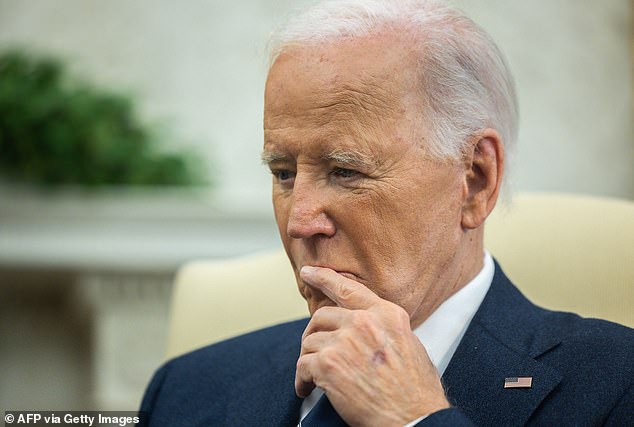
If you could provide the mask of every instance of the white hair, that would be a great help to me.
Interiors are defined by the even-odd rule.
[[[469,147],[469,137],[480,129],[495,128],[501,136],[508,156],[514,145],[517,137],[518,110],[513,79],[501,52],[487,33],[459,10],[449,7],[439,0],[324,0],[292,19],[284,27],[273,34],[269,43],[269,63],[271,67],[279,54],[291,46],[324,44],[340,38],[363,37],[387,28],[391,31],[411,33],[418,42],[412,45],[412,49],[418,52],[421,84],[423,90],[424,114],[423,120],[429,139],[426,143],[431,153],[439,158],[459,159]]]

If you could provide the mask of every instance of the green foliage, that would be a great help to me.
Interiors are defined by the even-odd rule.
[[[0,173],[5,180],[44,185],[70,184],[92,187],[110,185],[175,185],[179,186],[203,183],[201,165],[192,153],[169,153],[159,150],[157,136],[138,120],[130,98],[85,84],[71,82],[62,63],[50,58],[35,59],[19,52],[11,51],[0,56]]]

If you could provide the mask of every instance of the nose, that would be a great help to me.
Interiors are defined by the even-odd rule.
[[[301,180],[297,177],[294,185],[287,227],[287,235],[292,238],[299,239],[305,239],[317,236],[332,237],[335,233],[336,229],[334,224],[327,212],[328,199],[326,194],[321,190],[316,187],[315,183],[305,180]]]

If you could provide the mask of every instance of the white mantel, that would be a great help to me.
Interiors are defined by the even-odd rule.
[[[0,266],[32,268],[57,268],[65,270],[163,272],[173,271],[184,262],[191,259],[227,257],[280,247],[277,231],[270,206],[260,201],[252,203],[238,202],[230,197],[203,189],[189,190],[110,190],[94,193],[69,190],[50,192],[0,187]]]

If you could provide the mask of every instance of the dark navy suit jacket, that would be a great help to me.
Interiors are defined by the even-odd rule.
[[[465,425],[509,426],[532,425],[557,426],[634,425],[634,330],[606,321],[582,318],[574,314],[548,311],[533,305],[513,286],[496,263],[496,272],[490,289],[468,328],[442,379],[452,408],[435,413],[420,422],[418,426]],[[294,393],[295,364],[299,354],[301,335],[308,321],[304,319],[261,330],[200,349],[170,361],[157,371],[146,392],[141,409],[149,415],[145,424],[152,427],[205,426],[296,426],[302,401]],[[533,377],[531,389],[504,389],[505,377]]]

